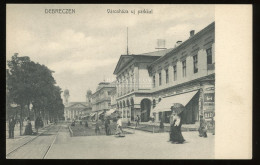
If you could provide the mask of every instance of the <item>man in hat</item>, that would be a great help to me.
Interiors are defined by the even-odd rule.
[[[14,129],[16,122],[14,118],[15,117],[11,117],[9,120],[9,138],[14,138]]]

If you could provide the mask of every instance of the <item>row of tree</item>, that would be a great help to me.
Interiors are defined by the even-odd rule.
[[[17,53],[12,56],[11,60],[7,61],[8,68],[6,72],[7,88],[6,93],[7,91],[7,114],[10,114],[13,109],[11,105],[13,104],[18,105],[14,113],[15,117],[20,119],[20,134],[22,134],[22,124],[25,117],[29,117],[33,113],[33,118],[40,117],[46,122],[50,121],[57,120],[63,117],[64,111],[64,107],[61,96],[61,88],[55,85],[56,82],[52,75],[53,72],[44,65],[31,61],[29,57],[25,56],[20,58]]]

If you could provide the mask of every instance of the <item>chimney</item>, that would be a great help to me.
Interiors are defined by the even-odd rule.
[[[195,30],[191,30],[190,33],[190,37],[194,36]]]
[[[175,45],[175,47],[179,46],[182,42],[183,41],[177,41]]]

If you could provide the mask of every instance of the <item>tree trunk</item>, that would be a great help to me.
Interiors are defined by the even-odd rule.
[[[20,136],[22,136],[23,120],[23,106],[21,104],[21,108],[20,119]]]

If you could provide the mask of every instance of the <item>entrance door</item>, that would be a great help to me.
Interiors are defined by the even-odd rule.
[[[143,99],[141,102],[141,122],[148,122],[150,117],[151,102],[149,99]]]

